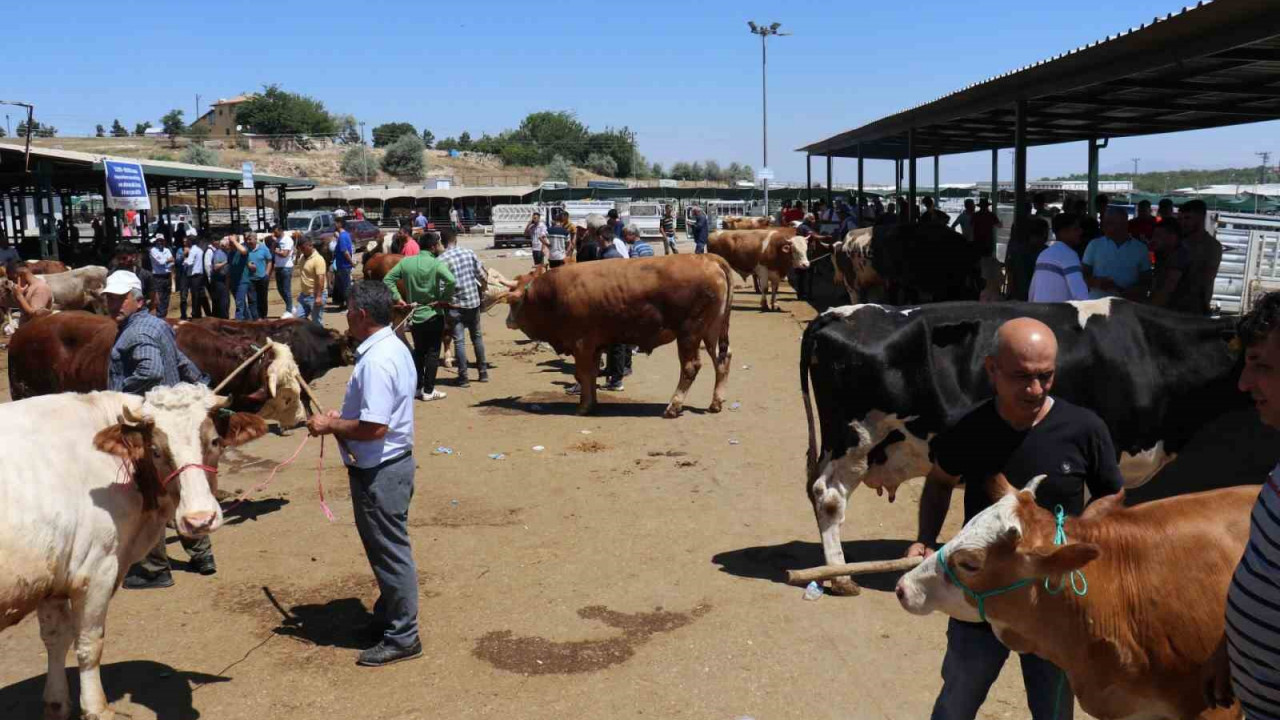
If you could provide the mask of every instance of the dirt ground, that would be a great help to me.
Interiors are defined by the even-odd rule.
[[[804,490],[805,421],[796,374],[801,325],[814,313],[788,293],[780,297],[783,313],[760,313],[755,294],[739,289],[732,319],[733,364],[725,413],[706,414],[714,374],[705,363],[681,419],[660,417],[678,378],[674,344],[637,358],[623,394],[601,393],[601,413],[580,419],[565,391],[570,364],[504,327],[505,307],[493,311],[484,324],[493,382],[454,389],[452,371],[441,370],[447,400],[416,406],[418,476],[410,523],[420,577],[424,658],[379,670],[353,664],[376,591],[353,524],[345,473],[328,443],[320,478],[335,521],[322,514],[317,489],[318,440],[312,440],[271,485],[227,513],[227,525],[213,537],[219,573],[207,578],[183,572],[184,553],[171,536],[176,586],[160,591],[120,591],[112,603],[102,677],[115,709],[133,719],[488,718],[917,718],[926,717],[939,687],[946,618],[908,616],[892,597],[893,576],[864,578],[862,596],[805,602],[801,590],[778,582],[785,569],[821,564],[816,526]],[[894,506],[864,489],[854,494],[844,532],[850,559],[897,557],[914,535],[919,480],[905,486]],[[46,659],[34,616],[0,636],[0,718],[38,718]],[[304,441],[304,432],[262,438],[224,460],[222,487],[233,490],[257,486]],[[1009,663],[983,709],[983,718],[1026,717],[1017,662]],[[338,405],[349,371],[341,368],[315,386],[326,406]],[[527,258],[481,256],[509,275],[527,266]],[[958,493],[944,536],[955,532],[960,514]],[[341,328],[345,318],[336,313],[325,324]]]

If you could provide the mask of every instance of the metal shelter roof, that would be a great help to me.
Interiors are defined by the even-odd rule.
[[[219,167],[114,156],[38,147],[32,147],[30,151],[33,172],[38,161],[48,161],[52,166],[51,180],[54,191],[73,193],[99,193],[103,191],[104,175],[103,159],[139,163],[150,186],[161,182],[175,190],[194,187],[203,184],[212,189],[238,187],[242,180],[242,172]],[[34,176],[24,170],[25,145],[18,143],[0,142],[0,191],[9,188],[22,189],[34,185]],[[288,177],[254,173],[255,185],[284,186],[289,189],[310,189],[316,185],[311,181]]]
[[[1013,146],[1016,100],[1028,102],[1027,146],[1192,130],[1280,119],[1280,3],[1275,0],[1215,0],[1192,7],[1066,53],[972,85],[932,101],[800,148],[809,154],[857,158],[860,142],[864,159],[905,159],[908,155],[906,131],[915,129],[915,157],[971,152]]]

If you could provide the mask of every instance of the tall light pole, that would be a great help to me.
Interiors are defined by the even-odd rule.
[[[362,168],[364,176],[364,184],[368,185],[368,149],[364,139],[364,133],[365,121],[358,122],[361,132],[361,143],[363,150],[364,160],[362,163]]]
[[[763,170],[768,170],[767,129],[767,38],[771,35],[787,36],[791,33],[779,33],[780,23],[774,22],[768,26],[758,25],[751,21],[747,22],[752,33],[760,36],[762,45],[762,130]],[[767,176],[762,179],[765,217],[769,215],[769,179]]]

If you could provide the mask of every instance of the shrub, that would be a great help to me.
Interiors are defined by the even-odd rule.
[[[198,144],[194,143],[186,147],[180,156],[180,161],[189,164],[209,166],[217,165],[219,161],[219,156],[217,152]]]
[[[416,180],[422,178],[426,173],[425,148],[420,137],[415,134],[402,136],[388,147],[380,165],[384,171],[390,174],[403,179]]]
[[[343,154],[340,161],[340,170],[345,177],[355,180],[362,180],[377,177],[377,164],[372,152],[366,147],[357,145],[349,148]]]

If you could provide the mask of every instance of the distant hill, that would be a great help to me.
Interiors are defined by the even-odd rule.
[[[1160,172],[1143,172],[1135,176],[1131,173],[1107,173],[1098,175],[1100,180],[1134,180],[1136,188],[1143,191],[1161,193],[1184,187],[1196,187],[1219,184],[1242,184],[1251,185],[1259,182],[1259,167],[1246,168],[1198,169],[1183,169]],[[1087,174],[1079,173],[1070,175],[1043,179],[1052,180],[1087,180]],[[1280,169],[1272,168],[1267,173],[1267,178],[1262,182],[1274,182],[1280,173]]]

